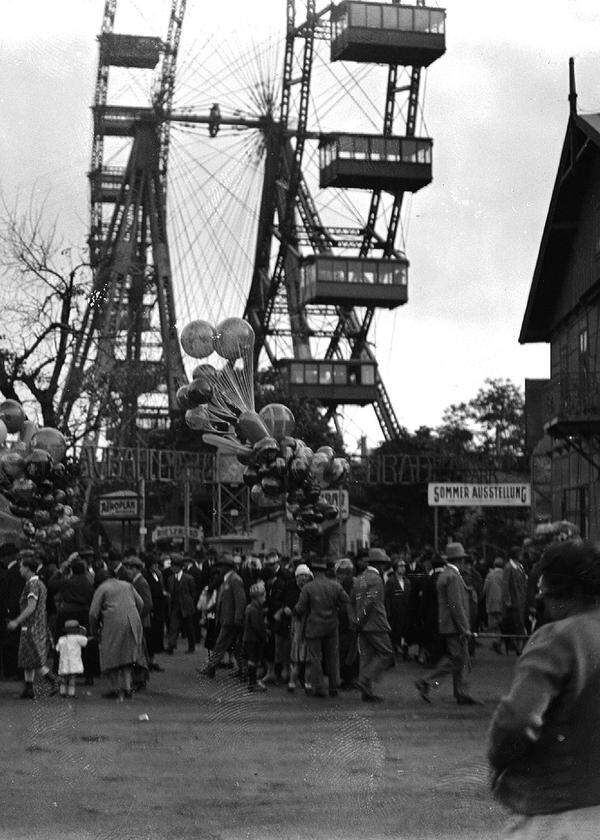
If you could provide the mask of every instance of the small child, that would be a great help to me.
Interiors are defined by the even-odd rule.
[[[246,607],[245,614],[243,637],[243,646],[248,663],[248,692],[266,691],[266,687],[263,682],[257,679],[257,669],[263,658],[263,653],[267,638],[267,634],[264,611],[264,605],[266,601],[266,592],[264,582],[260,581],[250,586],[250,604]]]
[[[60,681],[59,694],[63,697],[75,697],[76,676],[84,673],[81,649],[87,646],[88,640],[85,627],[80,626],[77,620],[67,620],[64,625],[63,634],[59,637],[56,647],[59,657],[58,673]]]

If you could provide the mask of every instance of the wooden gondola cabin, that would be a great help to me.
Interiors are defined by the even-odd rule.
[[[407,302],[408,298],[407,290],[408,260],[402,259],[352,258],[327,254],[310,255],[302,260],[300,271],[300,303],[305,304],[330,304],[366,306],[372,306],[392,309]]]
[[[332,7],[331,18],[331,60],[392,64],[426,67],[445,53],[445,9],[385,3],[359,2],[355,0],[346,0]]]
[[[378,398],[376,379],[377,364],[371,361],[357,360],[307,360],[283,359],[278,362],[278,367],[282,375],[284,386],[291,395],[317,401],[325,405],[346,404],[368,405]]]
[[[550,344],[550,378],[543,389],[539,384],[526,390],[526,411],[532,427],[537,425],[540,440],[528,442],[531,453],[546,452],[551,464],[550,499],[553,520],[568,519],[578,525],[583,537],[600,540],[600,146],[600,114],[578,115],[575,110],[574,80],[570,99],[572,108],[519,339],[521,343],[545,342]]]
[[[416,192],[432,181],[432,148],[433,142],[430,138],[386,137],[379,135],[339,133],[323,137],[319,143],[320,159],[320,187],[382,189],[394,194],[405,191]]]

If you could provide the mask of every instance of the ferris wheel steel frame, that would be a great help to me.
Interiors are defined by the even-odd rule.
[[[305,246],[315,254],[333,254],[338,249],[354,251],[356,258],[366,258],[374,248],[386,258],[406,259],[395,246],[405,194],[396,191],[388,217],[382,207],[383,189],[372,189],[365,224],[325,226],[303,170],[305,143],[328,136],[308,128],[311,87],[316,41],[330,37],[326,18],[333,6],[317,11],[315,0],[303,0],[307,15],[298,23],[295,0],[286,0],[285,48],[279,113],[226,117],[173,110],[175,75],[186,0],[172,0],[167,37],[161,44],[160,70],[149,108],[108,105],[109,63],[102,47],[113,31],[117,0],[105,0],[94,105],[94,129],[90,177],[92,192],[89,245],[95,280],[60,411],[65,427],[86,376],[85,367],[95,352],[94,391],[88,415],[100,422],[116,392],[125,413],[125,435],[117,442],[131,444],[135,439],[136,416],[139,412],[139,385],[132,372],[143,363],[166,388],[169,415],[176,414],[175,390],[187,381],[178,340],[166,218],[170,135],[172,123],[208,125],[210,138],[217,136],[220,125],[241,129],[258,129],[263,135],[264,169],[256,233],[253,268],[244,314],[256,333],[255,363],[263,351],[273,367],[279,359],[272,339],[289,338],[294,359],[312,359],[311,337],[326,341],[323,359],[377,361],[368,337],[376,307],[364,306],[360,314],[354,306],[302,304],[299,295],[299,272]],[[109,121],[131,121],[133,142],[108,225],[103,222],[103,188],[94,190],[94,178],[102,179],[105,129]],[[406,94],[404,137],[415,137],[422,68],[411,67],[409,85],[398,85],[400,65],[389,65],[383,115],[383,137],[392,137],[399,109],[398,94]],[[375,365],[377,394],[373,407],[386,441],[400,437],[401,427],[380,374]],[[145,362],[143,309],[149,293],[158,309],[162,352],[161,361]],[[125,376],[120,385],[114,385],[116,327],[124,308],[129,316],[126,337],[121,339]],[[325,416],[337,423],[337,404],[326,409]],[[287,318],[290,327],[282,326],[277,317]],[[295,62],[300,64],[300,75],[294,76]],[[415,0],[417,6],[425,6],[425,0]]]

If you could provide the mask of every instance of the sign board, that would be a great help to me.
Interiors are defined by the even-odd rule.
[[[152,533],[152,541],[157,542],[158,540],[177,539],[184,540],[186,536],[186,526],[174,525],[168,526],[157,526]],[[204,537],[204,533],[202,528],[197,528],[191,527],[187,529],[189,539],[193,541],[201,541]]]
[[[101,519],[112,520],[134,520],[140,518],[139,505],[139,497],[134,494],[128,495],[110,494],[99,497],[99,515]]]
[[[337,507],[341,510],[342,519],[348,519],[349,515],[349,494],[347,490],[321,490],[320,495],[320,500]]]
[[[428,483],[428,506],[441,507],[529,507],[531,503],[531,485],[527,483],[492,483],[486,484],[468,483]]]

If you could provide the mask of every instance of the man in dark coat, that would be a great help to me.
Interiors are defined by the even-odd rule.
[[[393,572],[388,578],[384,587],[385,606],[388,619],[391,629],[391,639],[394,651],[403,653],[406,659],[408,648],[406,640],[409,618],[409,613],[411,594],[411,583],[406,576],[406,563],[402,556],[395,561]]]
[[[184,630],[188,643],[188,653],[195,652],[195,642],[194,619],[196,600],[195,584],[193,578],[183,571],[184,560],[182,555],[173,553],[171,557],[171,563],[174,570],[169,580],[168,589],[170,597],[169,630],[167,652],[171,654],[175,650],[180,629]]]
[[[437,583],[439,631],[444,643],[445,654],[435,670],[429,673],[426,679],[417,680],[415,685],[423,700],[430,702],[429,694],[432,685],[437,683],[440,678],[451,674],[453,678],[453,690],[455,699],[459,705],[474,705],[479,703],[469,693],[466,676],[470,663],[468,649],[468,641],[471,636],[470,623],[470,592],[461,575],[461,568],[466,554],[461,543],[456,542],[447,544],[445,555],[446,566],[438,578]]]
[[[503,570],[503,612],[502,629],[505,634],[525,635],[525,621],[527,606],[527,600],[528,580],[526,571],[520,561],[520,548],[511,549],[510,557]],[[513,647],[518,655],[523,650],[523,639],[514,639],[506,646],[508,654],[509,645]]]
[[[360,658],[359,675],[356,684],[361,691],[362,699],[368,702],[378,701],[382,699],[373,692],[373,684],[378,681],[382,673],[393,661],[393,653],[390,637],[390,626],[386,613],[383,581],[377,568],[368,561],[360,561],[358,569],[360,573],[354,582],[354,609],[358,633],[358,642]]]
[[[136,555],[130,555],[124,559],[125,568],[130,576],[132,585],[142,600],[143,606],[140,614],[143,629],[145,653],[148,669],[140,665],[134,665],[133,674],[133,687],[137,690],[145,688],[148,680],[148,671],[152,662],[153,652],[151,646],[151,618],[153,605],[150,587],[143,574],[144,562]]]
[[[6,625],[20,614],[20,598],[24,585],[24,580],[19,571],[19,564],[17,560],[18,550],[14,544],[6,544],[2,549],[5,565],[2,578],[2,614],[1,619],[2,671],[4,678],[14,678],[18,676],[18,668],[17,664],[20,635],[20,631],[9,631]]]
[[[267,596],[267,615],[273,643],[271,652],[272,660],[268,661],[268,670],[264,679],[265,685],[280,680],[287,682],[289,673],[290,662],[292,610],[298,601],[298,592],[294,576],[290,571],[282,566],[278,552],[272,550],[264,560],[263,571]]]
[[[327,673],[329,681],[329,693],[331,697],[337,696],[339,683],[339,645],[338,610],[349,607],[350,599],[339,582],[326,576],[327,566],[324,562],[314,562],[311,568],[316,577],[303,587],[295,611],[300,618],[306,616],[305,636],[307,645],[307,655],[310,666],[310,680],[314,697],[326,697],[323,685],[323,669]]]
[[[216,667],[228,651],[233,650],[237,660],[240,665],[241,654],[240,650],[245,611],[247,601],[243,581],[235,570],[235,564],[233,556],[229,554],[223,554],[218,563],[226,572],[217,597],[216,614],[216,621],[220,629],[214,648],[205,667],[200,670],[201,674],[213,679],[216,673]]]
[[[159,562],[157,556],[147,555],[146,560],[146,578],[149,584],[153,607],[151,616],[150,639],[150,649],[154,655],[164,651],[164,636],[165,624],[168,617],[168,597],[162,573],[159,568]],[[163,671],[162,667],[154,661],[150,665],[150,669],[156,671]]]

